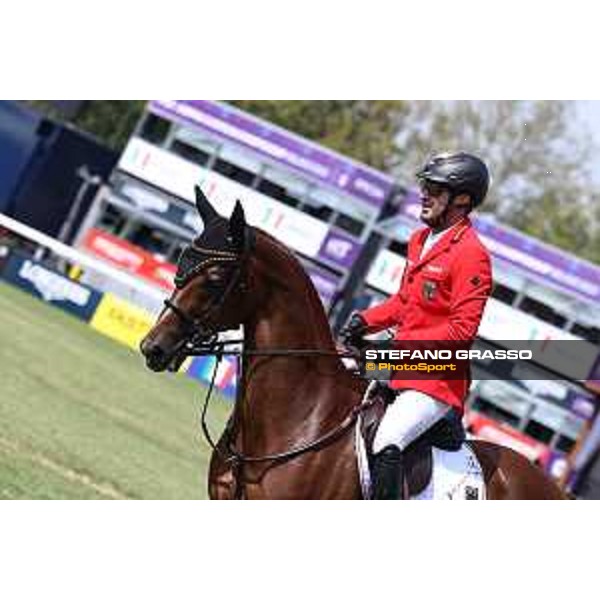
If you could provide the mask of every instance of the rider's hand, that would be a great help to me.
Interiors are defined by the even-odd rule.
[[[363,340],[363,336],[368,332],[368,325],[362,316],[358,313],[354,313],[344,327],[340,330],[339,337],[344,345],[355,347],[361,347]]]

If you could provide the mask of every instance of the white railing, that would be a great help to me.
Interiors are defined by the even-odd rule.
[[[162,306],[163,301],[167,294],[165,290],[144,281],[137,277],[81,251],[64,244],[49,236],[5,215],[0,212],[0,226],[46,249],[61,259],[81,268],[82,272],[80,280],[103,292],[110,292],[154,314],[158,314]]]

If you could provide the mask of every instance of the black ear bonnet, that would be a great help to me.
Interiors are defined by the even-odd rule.
[[[191,279],[208,266],[215,264],[232,263],[241,266],[254,246],[255,238],[253,229],[246,224],[243,208],[238,201],[229,220],[219,216],[202,193],[199,187],[196,187],[197,205],[201,217],[205,225],[203,233],[184,249],[179,259],[177,270],[174,281],[177,288],[183,288]]]

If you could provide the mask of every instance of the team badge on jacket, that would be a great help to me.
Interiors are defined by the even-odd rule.
[[[436,295],[437,289],[437,284],[433,281],[424,281],[422,288],[423,298],[428,301],[432,301]]]

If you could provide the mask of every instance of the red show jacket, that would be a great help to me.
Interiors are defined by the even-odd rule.
[[[465,218],[443,235],[423,257],[419,258],[422,248],[430,229],[425,228],[414,233],[409,240],[407,262],[399,291],[384,302],[360,313],[369,327],[370,334],[395,325],[395,340],[447,340],[467,342],[474,341],[492,285],[491,264],[489,253],[479,239],[469,219]],[[395,389],[417,389],[455,408],[462,414],[471,379],[468,366],[463,379],[445,380],[409,380],[392,377],[389,385]]]

